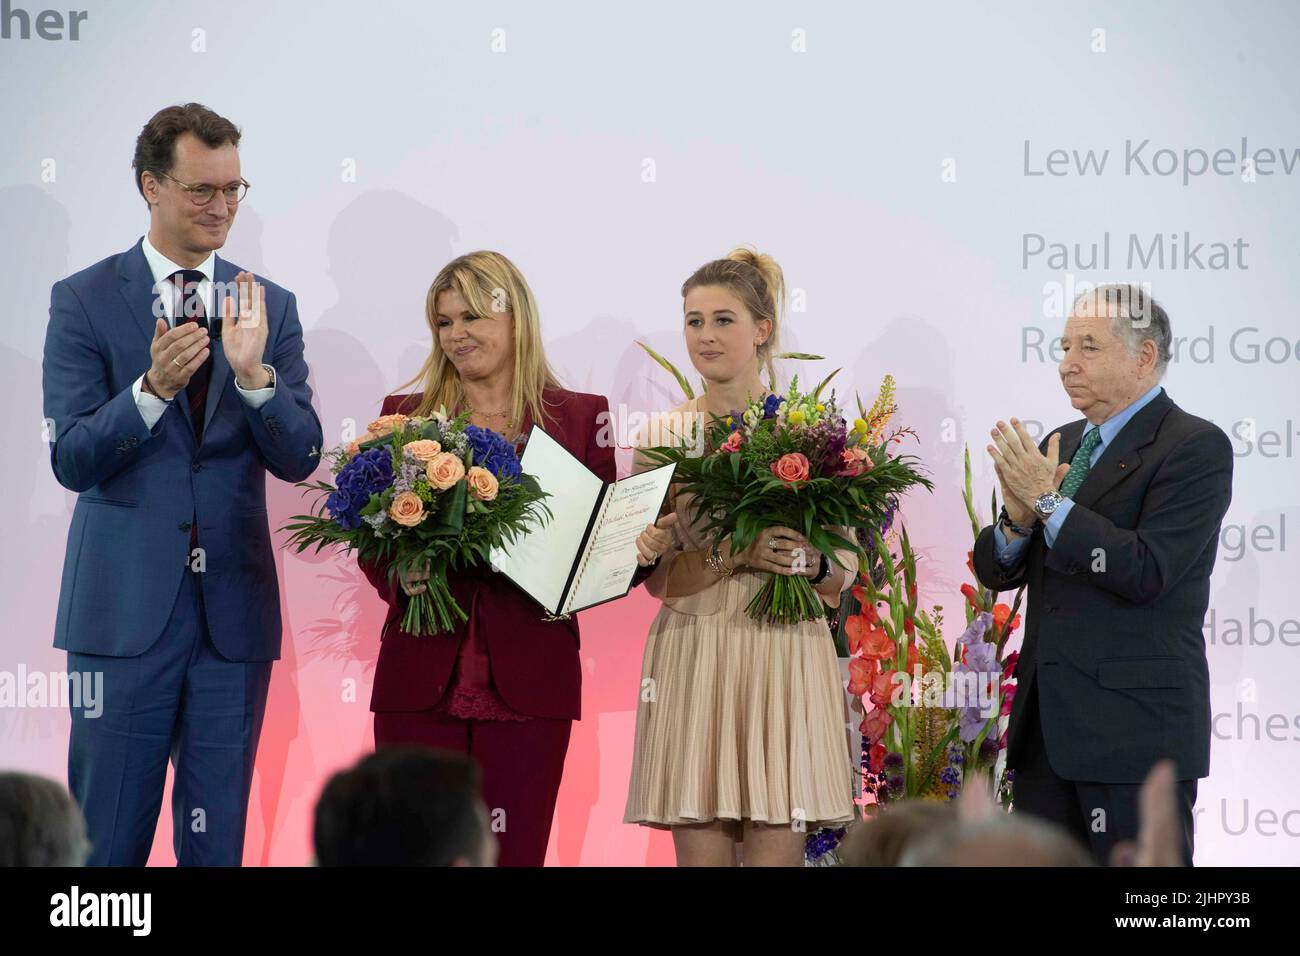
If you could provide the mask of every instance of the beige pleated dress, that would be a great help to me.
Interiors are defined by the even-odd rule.
[[[645,646],[636,724],[634,759],[623,822],[661,828],[723,820],[747,820],[771,825],[802,821],[810,832],[819,825],[838,825],[854,819],[854,769],[849,747],[849,714],[832,637],[824,620],[781,626],[751,620],[744,611],[768,575],[742,568],[729,577],[709,573],[714,583],[687,597],[665,597],[668,570],[681,551],[707,549],[711,541],[690,525],[689,497],[669,495],[677,515],[677,546],[665,553],[644,586],[663,603],[651,626]],[[668,415],[692,415],[704,410],[703,398],[680,405]],[[639,446],[667,443],[646,428],[633,441]],[[856,568],[855,552],[837,551],[845,566]],[[638,457],[635,471],[646,467]]]

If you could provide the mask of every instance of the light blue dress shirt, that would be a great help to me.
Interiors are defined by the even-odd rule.
[[[1089,467],[1094,466],[1104,451],[1134,415],[1160,394],[1161,386],[1157,384],[1141,397],[1099,425],[1088,425],[1081,436],[1081,441],[1092,428],[1100,429],[1100,440],[1090,455]],[[998,562],[1005,568],[1013,567],[1021,558],[1030,538],[1026,537],[1008,541],[999,523],[995,521],[994,531]],[[1069,514],[1074,504],[1073,500],[1065,498],[1044,523],[1044,539],[1047,547],[1052,547],[1056,536]]]

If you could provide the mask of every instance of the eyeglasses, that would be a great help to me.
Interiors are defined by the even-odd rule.
[[[251,184],[241,178],[240,183],[219,187],[207,184],[195,185],[187,184],[166,173],[155,172],[155,175],[168,179],[180,186],[189,196],[194,205],[204,206],[211,202],[212,198],[217,192],[221,192],[227,205],[236,205],[243,200],[246,196]]]

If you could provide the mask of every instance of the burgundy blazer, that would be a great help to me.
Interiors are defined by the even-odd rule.
[[[371,711],[400,712],[431,710],[442,697],[450,681],[460,642],[469,636],[469,628],[478,628],[487,648],[496,690],[510,707],[523,714],[539,717],[580,719],[581,696],[578,620],[545,621],[542,607],[501,574],[486,566],[466,569],[449,574],[450,590],[470,621],[457,624],[455,632],[420,637],[400,629],[407,598],[399,586],[389,587],[386,563],[361,563],[362,570],[388,606],[377,662],[371,704]],[[548,388],[543,395],[545,430],[605,482],[617,479],[613,443],[598,444],[599,415],[608,416],[608,400],[603,396]],[[386,396],[380,414],[414,411],[423,394]],[[527,436],[534,421],[526,410],[521,433]]]

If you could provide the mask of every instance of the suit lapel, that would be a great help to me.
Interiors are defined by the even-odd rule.
[[[154,288],[155,282],[142,248],[143,237],[134,247],[122,255],[118,271],[121,282],[119,289],[133,324],[144,337],[144,345],[147,351],[153,340],[156,320],[167,313],[155,314],[155,307],[162,305]],[[190,418],[184,399],[173,402],[189,426]]]
[[[1161,423],[1173,404],[1162,387],[1160,394],[1134,415],[1104,449],[1075,495],[1074,500],[1083,507],[1090,507],[1127,477],[1137,471],[1142,461],[1140,450],[1151,444],[1155,439]]]

